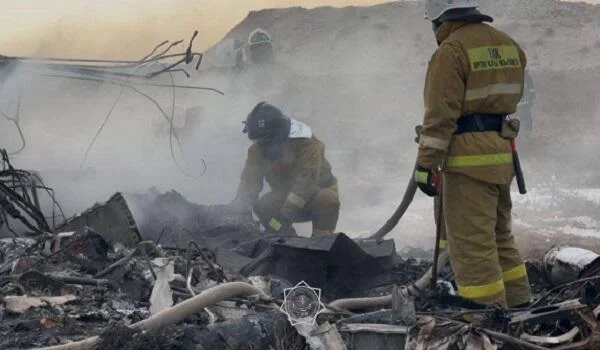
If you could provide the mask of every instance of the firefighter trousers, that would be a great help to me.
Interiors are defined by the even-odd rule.
[[[340,204],[337,188],[337,186],[330,188],[319,189],[311,199],[307,202],[306,206],[302,209],[298,218],[295,222],[303,222],[312,221],[313,231],[313,236],[332,233],[335,231],[339,216]],[[269,192],[260,198],[254,208],[255,212],[262,222],[269,222],[270,218],[280,216],[280,209],[287,197],[288,193]]]
[[[496,305],[502,308],[511,307],[527,303],[531,298],[531,291],[525,265],[516,245],[511,230],[511,216],[512,204],[510,194],[510,184],[494,184],[478,180],[463,174],[455,173],[445,173],[443,179],[443,193],[442,197],[448,253],[460,295],[483,304]]]

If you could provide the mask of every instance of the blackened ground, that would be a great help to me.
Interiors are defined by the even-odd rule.
[[[247,316],[239,320],[220,323],[208,328],[184,324],[168,327],[154,332],[136,332],[122,326],[114,325],[107,329],[101,336],[102,342],[96,346],[93,350],[110,350],[114,349],[133,350],[177,350],[181,349],[212,350],[223,349],[236,350],[265,349],[272,348],[293,350],[303,348],[304,342],[301,338],[293,329],[283,314],[279,312],[268,312],[261,314]]]
[[[353,291],[353,297],[364,297],[379,296],[389,294],[395,284],[399,286],[408,285],[415,281],[423,275],[429,267],[430,263],[412,259],[398,259],[395,265],[391,268],[380,271],[380,273],[372,276],[364,282],[360,289]]]
[[[93,348],[96,350],[111,350],[115,349],[128,350],[135,350],[139,349],[152,350],[167,350],[190,349],[195,348],[191,340],[195,328],[185,325],[168,327],[152,332],[138,332],[130,329],[122,325],[113,324],[101,334],[102,342]]]

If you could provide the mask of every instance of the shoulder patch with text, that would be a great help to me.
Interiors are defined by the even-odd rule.
[[[510,68],[521,68],[521,63],[519,53],[517,47],[512,45],[505,45],[503,46],[493,46],[473,48],[468,50],[469,59],[472,71],[496,70]]]

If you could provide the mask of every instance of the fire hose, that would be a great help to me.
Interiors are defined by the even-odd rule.
[[[408,297],[413,297],[418,295],[431,284],[437,280],[437,274],[432,273],[435,268],[436,272],[440,266],[444,266],[448,261],[448,255],[446,251],[439,252],[440,227],[441,217],[438,217],[438,223],[436,233],[436,249],[433,266],[419,279],[412,284],[401,289],[401,292]],[[401,202],[393,214],[379,230],[368,238],[380,241],[396,226],[407,210],[412,202],[416,193],[417,185],[413,175],[417,165],[416,162]],[[392,295],[368,298],[360,298],[342,299],[334,301],[327,306],[332,309],[350,310],[368,307],[380,307],[390,305],[392,301]],[[415,127],[416,137],[414,141],[418,143],[422,127],[420,125]],[[440,208],[440,214],[442,209]]]
[[[364,298],[353,298],[336,300],[328,304],[328,307],[333,310],[352,310],[361,309],[369,307],[382,307],[390,305],[392,301],[392,295],[385,295],[387,296]],[[430,285],[433,275],[433,265],[424,275],[412,284],[401,289],[401,293],[410,297],[417,296]],[[437,266],[444,266],[448,261],[448,255],[446,251],[442,251],[437,260]]]
[[[416,162],[412,172],[406,189],[401,202],[393,214],[381,228],[374,234],[368,237],[369,240],[381,241],[398,223],[409,207],[413,200],[417,190],[417,185],[413,175],[417,166]],[[514,170],[520,194],[526,194],[527,192],[523,173],[518,153],[516,147],[516,142],[514,138],[511,141],[511,147]],[[419,141],[422,125],[415,126],[416,135],[415,142]]]
[[[379,230],[374,234],[368,237],[368,239],[380,241],[396,226],[407,210],[412,202],[416,193],[417,185],[413,175],[416,168],[416,163],[412,172],[406,189],[401,202],[393,214]]]
[[[199,312],[206,307],[230,298],[257,295],[264,300],[269,300],[269,296],[259,289],[247,283],[239,282],[228,282],[208,289],[197,295],[157,314],[147,319],[134,323],[128,327],[137,331],[150,331],[166,327],[180,322],[189,316]],[[38,348],[35,350],[88,350],[92,348],[101,341],[101,336],[94,336],[80,341],[54,346],[42,348]]]
[[[417,185],[413,175],[416,170],[417,166],[416,162],[411,173],[407,187],[404,194],[401,202],[393,214],[379,230],[374,234],[368,237],[368,239],[380,241],[395,227],[406,212],[413,200],[417,190]],[[422,126],[418,124],[415,128],[416,135],[415,142],[419,141]]]

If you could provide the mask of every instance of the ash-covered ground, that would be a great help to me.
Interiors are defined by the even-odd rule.
[[[213,239],[232,230],[238,236],[216,241],[234,246],[258,234],[235,222],[215,226],[208,220],[184,225],[191,217],[176,204],[183,195],[194,210],[208,210],[213,221],[225,217],[216,208],[233,200],[249,142],[242,132],[241,122],[256,103],[265,99],[279,106],[289,115],[308,123],[326,146],[326,154],[340,183],[342,206],[338,231],[356,239],[373,234],[387,219],[401,199],[415,158],[414,126],[421,122],[423,82],[427,63],[436,46],[429,24],[423,20],[418,2],[393,2],[372,7],[322,8],[313,9],[293,8],[252,12],[225,37],[246,41],[249,33],[259,26],[273,34],[275,59],[270,65],[246,64],[241,71],[219,63],[218,45],[207,52],[198,72],[190,68],[191,78],[175,73],[172,77],[177,84],[213,87],[224,91],[224,96],[212,92],[169,88],[170,76],[162,75],[152,80],[167,87],[143,87],[172,118],[182,148],[172,142],[169,123],[153,104],[130,90],[120,91],[119,86],[28,75],[18,67],[9,73],[1,92],[0,104],[6,112],[14,108],[14,85],[23,90],[20,121],[26,148],[11,158],[16,168],[35,170],[54,191],[68,218],[119,192],[129,193],[143,204],[149,194],[171,192],[160,208],[147,215],[137,213],[138,228],[153,237],[171,238],[171,249],[163,248],[162,255],[186,257],[189,240],[201,238],[193,233],[210,231]],[[537,92],[532,133],[520,135],[518,142],[529,192],[525,197],[514,193],[513,228],[523,254],[538,266],[549,247],[566,243],[600,252],[600,185],[598,148],[600,68],[600,6],[547,0],[498,2],[485,0],[482,9],[495,17],[497,26],[514,37],[524,47]],[[132,336],[120,326],[148,317],[150,292],[154,281],[147,259],[136,257],[113,281],[119,289],[109,284],[66,290],[79,298],[62,305],[37,307],[16,315],[3,309],[2,330],[5,348],[23,348],[54,344],[103,332],[112,322],[120,325],[107,331],[115,341],[104,348],[116,347],[122,337]],[[402,258],[432,259],[434,232],[432,200],[418,194],[407,214],[390,235]],[[28,263],[55,277],[66,274],[88,279],[96,273],[78,259],[65,260],[64,254],[38,259],[44,247],[27,248],[9,240],[2,244],[2,296],[28,294],[9,277],[18,251],[34,260]],[[394,284],[405,284],[421,275],[428,264],[419,260],[399,260],[347,296],[369,296],[387,293]],[[137,338],[142,343],[169,349],[199,332],[210,320],[209,313],[201,313],[174,331],[173,343],[161,343],[157,338]],[[21,147],[21,138],[13,122],[0,117],[0,147],[12,151]],[[133,250],[115,247],[111,241],[102,260],[105,268]],[[539,294],[548,288],[547,281],[533,280]],[[196,108],[198,118],[186,119],[185,110]],[[178,212],[166,222],[161,222],[163,212]],[[298,225],[300,236],[308,236],[309,226]],[[184,283],[177,297],[190,297]],[[568,297],[585,291],[578,286]],[[223,265],[213,247],[208,247],[217,257],[217,265]],[[230,279],[243,278],[228,270]],[[109,119],[105,119],[119,95]]]

